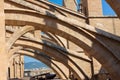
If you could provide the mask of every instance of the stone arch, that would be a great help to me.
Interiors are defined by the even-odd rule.
[[[49,40],[45,39],[45,43],[44,43],[44,38],[40,40],[33,37],[32,34],[28,34],[31,35],[32,37],[28,36],[25,34],[25,35],[23,35],[24,37],[26,37],[30,39],[30,41],[33,41],[33,42],[39,42],[43,44],[48,45],[51,44],[51,47],[55,48],[56,49],[62,50],[64,52],[67,53],[67,54],[75,57],[80,59],[84,59],[84,60],[88,61],[88,62],[91,61],[87,56],[82,54],[81,55],[80,54],[78,55],[78,53],[74,51],[68,49],[66,49],[62,47],[52,43],[52,42],[49,42]],[[24,48],[22,46],[15,47],[15,49],[11,49],[8,54],[11,57],[11,55],[13,55],[17,51],[20,49]],[[10,37],[10,36],[7,36],[11,34],[7,32],[8,35],[5,36]],[[10,31],[9,29],[8,31]],[[16,37],[14,37],[16,39]],[[15,35],[18,36],[18,35]],[[11,32],[12,32],[12,31]],[[22,33],[22,32],[21,32]],[[20,35],[20,34],[19,35]],[[22,35],[21,35],[22,36]],[[13,47],[14,48],[14,47]]]
[[[26,26],[22,27],[22,28],[15,31],[12,35],[7,42],[6,47],[7,45],[7,50],[8,52],[16,40],[22,36],[24,34],[29,31],[34,30],[34,27],[30,26]]]
[[[76,55],[76,56],[80,58],[82,57],[80,57]],[[76,54],[75,52],[72,53]],[[22,32],[21,31],[21,33],[22,33]],[[19,35],[20,35],[20,34],[19,33]],[[16,36],[17,36],[17,35],[16,34]],[[16,38],[15,37],[15,39],[16,39]],[[19,47],[18,48],[19,50]],[[20,48],[21,48],[21,47],[20,46]],[[14,52],[14,51],[13,50],[13,52]],[[11,53],[11,55],[12,55],[12,54]],[[72,55],[73,55],[73,54],[72,54]],[[75,56],[75,55],[74,55],[74,56]]]
[[[63,54],[62,54],[57,51],[53,49],[55,48],[50,48],[46,46],[45,45],[44,43],[42,47],[42,44],[37,42],[37,45],[36,42],[32,41],[32,43],[29,39],[28,41],[24,40],[18,40],[15,42],[15,46],[23,46],[24,48],[27,47],[33,49],[38,50],[44,53],[46,53],[46,54],[55,58],[55,60],[57,60],[61,62],[67,66],[67,67],[71,69],[71,70],[75,75],[78,79],[83,78],[84,79],[89,77],[84,73],[85,72],[81,70],[83,69],[79,69],[81,68],[77,65],[76,64],[75,62],[68,57]]]
[[[66,72],[63,70],[62,70],[61,66],[65,68],[66,68],[63,64],[59,62],[54,60],[50,60],[43,56],[39,55],[36,54],[30,51],[21,50],[17,52],[12,56],[11,57],[13,58],[20,55],[25,55],[36,59],[43,62],[44,63],[52,69],[53,69],[53,71],[57,73],[61,79],[68,79],[69,77],[67,73],[66,74],[67,70]]]
[[[27,14],[21,11],[18,11],[19,14],[16,14],[16,16],[20,16],[21,17],[13,18],[15,17],[10,14],[15,14],[13,9],[13,13],[10,13],[9,15],[10,17],[7,16],[7,10],[6,13],[6,24],[11,24],[10,21],[11,22],[17,22],[21,24],[22,23],[23,25],[27,24],[31,25],[30,24],[34,26],[37,26],[37,29],[39,25],[39,29],[43,30],[44,31],[48,31],[52,33],[54,33],[58,35],[68,39],[76,44],[81,47],[91,55],[97,59],[108,71],[111,75],[112,74],[111,76],[116,77],[118,76],[113,74],[117,74],[116,73],[120,74],[118,70],[120,66],[120,65],[116,63],[118,60],[115,56],[111,55],[114,54],[110,51],[103,45],[97,41],[96,40],[94,34],[93,37],[81,30],[77,28],[71,26],[70,28],[70,25],[65,23],[59,20],[54,19],[52,15],[52,17],[51,19],[51,15],[47,16],[44,15],[46,14],[42,14],[42,16],[38,13],[37,15],[37,13],[33,11],[34,12],[29,12],[29,14]],[[109,60],[105,58],[107,57],[106,56],[110,58]],[[26,15],[26,18],[29,18],[29,20],[24,18]],[[54,26],[57,24],[57,27]],[[30,21],[33,20],[34,19],[35,21]],[[108,67],[111,66],[112,68]],[[34,14],[36,16],[33,16]],[[12,24],[12,25],[16,25],[14,24]],[[85,26],[84,23],[83,26]],[[73,29],[68,29],[71,28]],[[65,31],[62,30],[64,29]],[[70,30],[69,32],[67,31]],[[33,15],[31,15],[32,13]],[[62,24],[64,23],[64,25]],[[19,25],[18,23],[17,25]],[[20,13],[21,12],[23,13]],[[31,17],[31,20],[30,19]],[[49,23],[46,23],[47,22]]]

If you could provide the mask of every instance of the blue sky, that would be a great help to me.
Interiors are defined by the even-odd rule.
[[[102,0],[103,13],[103,15],[115,15],[114,11],[112,10],[110,6],[109,6],[105,0]],[[62,4],[62,0],[48,0],[51,2],[55,4],[60,5]],[[76,0],[79,2],[81,0]],[[96,6],[97,6],[97,5],[96,4]]]
[[[103,13],[105,15],[117,15],[115,13],[110,6],[109,6],[105,0],[102,0]]]
[[[33,58],[26,56],[24,56],[24,62],[26,63],[31,62],[35,62],[35,61],[39,62],[39,61]]]
[[[102,0],[103,13],[105,15],[115,15],[115,13],[114,12],[106,2],[105,0]],[[31,62],[38,61],[38,60],[25,56],[24,61],[27,62]],[[51,2],[55,4],[60,5],[62,4],[62,0],[48,0]],[[79,1],[81,0],[76,0]]]

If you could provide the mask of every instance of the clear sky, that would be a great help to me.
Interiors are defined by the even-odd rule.
[[[39,61],[33,58],[26,56],[24,56],[24,61],[25,63],[30,62],[35,62],[35,61],[39,62]]]
[[[110,6],[109,6],[105,0],[102,0],[103,13],[105,15],[117,15],[115,13]]]
[[[115,15],[114,11],[112,10],[110,6],[109,6],[105,0],[102,0],[103,13],[105,15]],[[60,5],[62,4],[62,0],[48,0],[51,2],[55,4]],[[81,0],[76,0],[79,2]],[[91,1],[92,1],[93,0],[91,0]],[[96,4],[96,6],[97,6],[97,5]]]
[[[102,0],[103,13],[105,15],[115,15],[115,13],[114,12],[106,2],[105,0]],[[24,60],[26,61],[24,62],[33,62],[38,60],[25,56]],[[48,0],[53,3],[61,6],[62,2],[62,0]],[[81,0],[76,0],[79,1]],[[92,1],[93,0],[91,0],[91,1]],[[96,4],[96,6],[97,6],[97,5]]]

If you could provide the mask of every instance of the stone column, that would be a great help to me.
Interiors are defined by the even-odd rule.
[[[19,78],[19,73],[20,75],[19,70],[19,57],[18,55],[15,59],[16,63],[16,70],[15,75],[16,73],[16,78]]]
[[[7,80],[7,78],[8,72],[7,74],[8,70],[7,72],[8,68],[7,70],[8,66],[8,62],[5,48],[5,21],[4,8],[4,0],[0,0],[0,69],[1,67],[0,72],[0,80]]]
[[[13,67],[13,71],[14,75],[13,78],[17,77],[16,76],[15,72],[16,74],[16,63],[14,58]]]
[[[21,78],[25,77],[24,76],[24,56],[21,56]]]
[[[10,78],[14,78],[14,64],[13,60],[11,60],[10,65]]]
[[[102,0],[82,0],[82,6],[83,6],[85,10],[85,14],[90,17],[97,16],[102,16],[103,15],[102,10]]]

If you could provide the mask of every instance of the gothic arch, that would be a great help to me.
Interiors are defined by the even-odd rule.
[[[65,55],[63,55],[67,53],[61,54],[63,53],[61,53],[57,51],[53,48],[51,47],[50,49],[47,45],[46,47],[45,44],[42,44],[37,42],[37,45],[35,41],[26,40],[28,41],[24,40],[18,40],[15,42],[15,46],[23,46],[25,48],[26,47],[40,51],[47,54],[47,55],[51,56],[55,58],[55,60],[57,60],[61,62],[66,65],[66,66],[72,70],[73,73],[74,71],[74,74],[78,75],[76,76],[78,79],[83,78],[83,79],[88,77],[87,76],[84,72],[84,71],[81,70],[83,69],[79,69],[81,68],[77,65],[76,64],[76,63],[67,56]]]
[[[65,38],[73,42],[77,45],[81,47],[86,51],[92,56],[96,58],[108,71],[108,72],[113,75],[110,76],[118,76],[113,74],[117,74],[116,73],[120,74],[118,70],[120,66],[120,65],[115,62],[118,62],[118,59],[114,56],[112,55],[113,53],[98,41],[96,39],[95,35],[90,36],[90,35],[86,33],[86,30],[85,33],[83,29],[81,30],[72,26],[71,25],[71,24],[64,23],[64,22],[53,18],[53,15],[52,17],[50,16],[44,16],[47,14],[42,14],[37,12],[37,13],[33,11],[32,12],[30,11],[24,11],[18,10],[16,15],[16,12],[15,15],[20,17],[15,18],[14,15],[13,17],[15,11],[14,10],[10,10],[11,11],[10,14],[8,9],[8,12],[6,9],[6,24],[9,25],[18,25],[22,24],[23,25],[27,25],[25,24],[35,26],[36,30],[37,28],[46,32],[48,32],[48,31],[52,33],[56,34]],[[107,57],[105,56],[109,57],[109,60],[105,58]],[[85,26],[84,23],[82,27]],[[7,14],[9,13],[9,17]],[[108,67],[111,66],[112,68]],[[18,22],[17,23],[17,24],[14,23]],[[13,23],[15,24],[12,24]],[[70,29],[71,28],[73,29]]]
[[[34,30],[34,27],[30,26],[25,26],[20,29],[16,30],[8,40],[6,45],[7,47],[7,51],[9,51],[12,46],[17,39],[18,39],[27,32]]]
[[[64,67],[64,65],[57,61],[47,59],[46,57],[39,55],[36,54],[29,51],[20,50],[20,51],[15,53],[12,57],[13,58],[20,55],[25,55],[36,59],[43,62],[44,63],[51,68],[58,74],[61,79],[68,79],[69,78],[67,72],[66,74],[67,70],[66,72],[63,70],[62,70],[61,66],[65,68],[64,69],[67,67]]]

